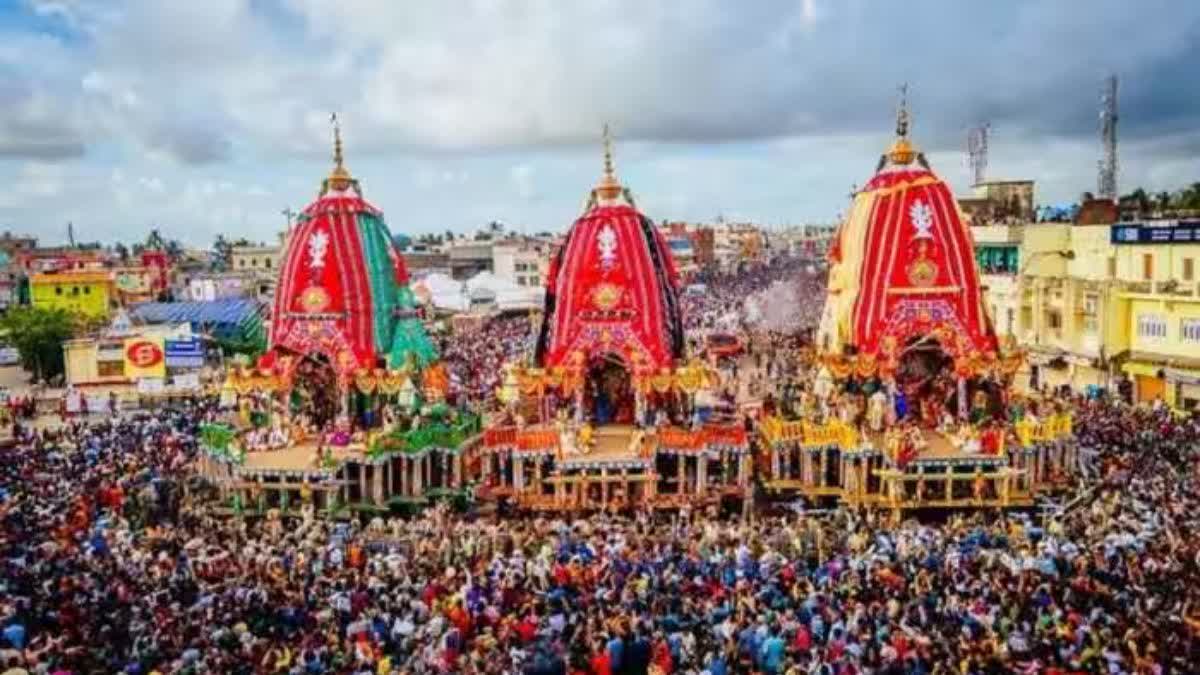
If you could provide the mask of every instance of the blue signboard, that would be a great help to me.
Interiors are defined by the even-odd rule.
[[[200,340],[194,337],[182,340],[164,340],[164,347],[166,366],[173,368],[198,368],[204,366],[204,350]]]
[[[1200,222],[1192,221],[1182,221],[1176,224],[1166,225],[1150,225],[1137,223],[1121,224],[1116,224],[1111,227],[1111,244],[1160,244],[1183,243],[1200,243]]]

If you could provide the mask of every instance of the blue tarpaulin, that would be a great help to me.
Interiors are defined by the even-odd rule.
[[[138,321],[149,324],[172,323],[189,323],[195,332],[207,334],[219,338],[230,338],[245,339],[261,333],[261,305],[257,300],[246,298],[235,298],[210,301],[182,302],[150,302],[134,305],[130,311],[131,317]]]

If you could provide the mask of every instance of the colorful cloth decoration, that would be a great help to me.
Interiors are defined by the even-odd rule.
[[[412,360],[421,367],[436,359],[435,351],[418,318],[406,267],[380,211],[362,198],[358,185],[341,164],[340,136],[336,145],[334,173],[325,182],[317,200],[304,209],[292,231],[281,268],[273,307],[270,351],[324,356],[339,374],[347,379],[359,369],[375,370],[380,361],[394,369]]]
[[[956,201],[946,183],[936,176],[908,141],[906,120],[899,137],[874,177],[856,193],[848,215],[837,232],[830,254],[829,292],[818,332],[818,345],[826,354],[856,353],[855,373],[862,377],[894,371],[901,352],[914,337],[933,336],[964,377],[993,366],[999,351],[994,329],[984,307],[972,238]]]
[[[606,166],[604,178],[594,192],[585,213],[572,225],[563,244],[554,257],[547,278],[544,318],[537,346],[536,362],[543,367],[569,366],[578,370],[593,357],[609,355],[620,357],[634,374],[669,368],[683,355],[684,341],[678,296],[680,280],[669,246],[654,224],[634,207],[628,192],[618,184],[612,170],[611,149],[606,145]]]

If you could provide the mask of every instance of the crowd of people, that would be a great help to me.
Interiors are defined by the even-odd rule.
[[[824,294],[824,274],[812,261],[792,256],[782,256],[769,261],[736,270],[706,270],[694,276],[682,295],[681,306],[688,335],[696,336],[711,332],[737,330],[753,326],[765,330],[786,330],[793,332],[816,328],[821,303],[810,301]],[[795,302],[804,297],[806,302]]]
[[[1197,469],[1198,420],[1103,400],[1078,403],[1078,438],[1089,448],[1095,474],[1066,507],[1042,518],[988,513],[939,523],[897,522],[869,513],[765,515],[728,521],[689,512],[671,516],[593,516],[571,520],[477,518],[438,508],[393,524],[218,517],[187,471],[203,406],[40,432],[20,431],[20,442],[0,456],[0,665],[12,673],[709,673],[778,673],[1191,672],[1200,654],[1200,488]]]
[[[306,508],[284,514],[230,515],[194,472],[197,425],[215,415],[216,400],[201,399],[146,413],[68,423],[54,430],[14,422],[14,443],[0,450],[0,674],[78,675],[90,673],[364,675],[460,673],[556,675],[729,674],[1146,673],[1196,672],[1200,649],[1200,418],[1102,395],[1060,400],[1074,412],[1080,460],[1077,482],[1068,494],[1031,512],[992,512],[900,521],[874,511],[762,508],[731,517],[701,512],[597,514],[568,518],[509,518],[439,505],[414,516],[327,521]],[[530,321],[521,317],[495,320],[442,344],[455,391],[471,400],[484,401],[499,383],[500,364],[530,348]],[[723,361],[727,381],[764,392],[805,372],[803,338],[738,321],[748,358]],[[792,260],[734,275],[705,278],[708,294],[686,296],[691,330],[725,330],[714,318],[733,311],[747,298],[800,271],[798,284],[820,283]]]
[[[468,404],[483,405],[493,398],[496,390],[500,386],[504,364],[529,356],[533,348],[533,324],[528,316],[503,316],[488,319],[478,325],[458,330],[440,342],[439,357],[447,366],[450,382],[450,395],[457,401],[461,399]]]

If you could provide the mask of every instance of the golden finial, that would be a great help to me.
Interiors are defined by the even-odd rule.
[[[910,120],[907,97],[908,87],[906,82],[899,88],[900,94],[900,100],[896,115],[896,132],[897,138],[889,148],[888,156],[892,163],[898,165],[908,165],[916,158],[916,150],[908,138],[908,131]]]
[[[353,184],[353,179],[344,165],[343,148],[340,130],[340,125],[336,113],[332,113],[330,119],[334,134],[334,151],[333,155],[334,167],[327,181],[328,188],[337,191],[344,191]]]
[[[602,136],[604,159],[604,172],[601,180],[597,187],[597,195],[604,200],[613,200],[618,198],[622,191],[621,185],[617,179],[615,173],[612,150],[612,141],[609,124],[604,123]]]

